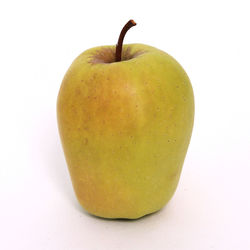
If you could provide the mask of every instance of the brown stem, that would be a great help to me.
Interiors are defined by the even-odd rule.
[[[119,37],[118,42],[116,46],[116,55],[115,53],[116,58],[116,62],[120,62],[121,61],[122,49],[122,48],[124,37],[127,31],[132,27],[136,25],[137,24],[133,21],[135,20],[129,20],[125,25],[122,30]]]

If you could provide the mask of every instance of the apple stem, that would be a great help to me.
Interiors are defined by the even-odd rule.
[[[126,23],[121,31],[118,41],[118,42],[116,46],[116,55],[115,53],[116,58],[116,62],[120,62],[121,60],[122,52],[122,48],[123,42],[125,35],[130,28],[136,25],[136,23],[132,19],[130,20]]]

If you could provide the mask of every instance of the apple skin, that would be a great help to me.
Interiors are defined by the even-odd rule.
[[[142,44],[123,45],[123,61],[114,63],[114,56],[115,46],[105,46],[89,49],[76,58],[68,70],[62,82],[57,101],[57,114],[59,131],[68,167],[76,195],[81,205],[90,213],[99,217],[135,219],[156,211],[162,208],[172,197],[176,189],[191,136],[194,117],[194,99],[192,87],[188,76],[176,60],[166,53],[153,47]]]

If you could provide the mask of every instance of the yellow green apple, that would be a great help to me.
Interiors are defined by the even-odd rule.
[[[189,78],[178,62],[172,57],[161,50],[142,44],[133,44],[123,45],[121,35],[117,46],[103,46],[89,49],[76,58],[68,70],[62,82],[57,101],[57,111],[58,125],[62,144],[75,192],[79,202],[85,210],[94,215],[107,218],[124,218],[135,219],[156,211],[160,209],[170,200],[176,189],[191,136],[194,117],[194,100],[192,87]],[[121,58],[117,54],[120,48]]]

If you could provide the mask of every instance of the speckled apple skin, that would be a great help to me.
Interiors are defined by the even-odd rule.
[[[97,216],[108,218],[122,218],[135,219],[156,211],[160,209],[170,200],[176,189],[191,136],[194,117],[194,99],[192,87],[189,78],[178,62],[172,57],[166,53],[153,47],[141,44],[123,45],[124,57],[128,54],[129,59],[119,62],[107,63],[103,62],[112,59],[115,46],[105,46],[89,49],[76,58],[68,70],[62,82],[57,101],[57,111],[58,125],[62,144],[75,192],[80,204],[90,213]]]

